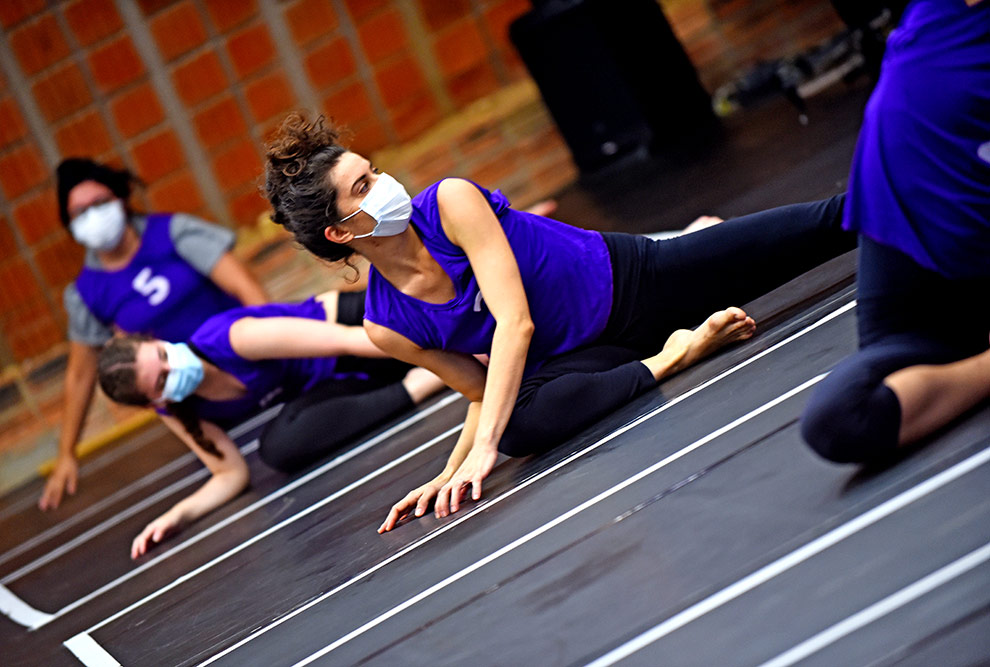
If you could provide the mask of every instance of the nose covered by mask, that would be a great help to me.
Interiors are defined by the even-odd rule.
[[[163,343],[169,366],[169,370],[160,401],[180,402],[193,393],[203,381],[204,375],[203,361],[184,343],[175,344]]]
[[[81,244],[95,251],[108,251],[117,247],[123,237],[127,222],[127,215],[122,200],[116,199],[106,203],[89,207],[70,222],[69,228],[74,238]]]
[[[382,172],[359,206],[359,210],[341,219],[344,222],[363,210],[377,222],[374,228],[370,233],[353,236],[357,239],[370,236],[383,237],[398,235],[408,227],[412,211],[411,199],[404,187],[392,177]]]

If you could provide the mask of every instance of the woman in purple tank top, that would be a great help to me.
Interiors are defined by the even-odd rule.
[[[857,308],[858,352],[839,363],[813,391],[801,420],[802,435],[815,452],[834,463],[868,463],[893,459],[990,398],[990,311],[985,306],[990,289],[990,0],[915,0],[909,4],[899,26],[890,34],[879,80],[867,105],[850,176],[844,226],[860,233]]]
[[[203,486],[147,525],[132,543],[131,558],[142,556],[154,544],[237,496],[248,484],[248,466],[241,452],[223,428],[283,401],[285,405],[259,436],[259,455],[265,463],[286,473],[300,469],[335,451],[354,438],[398,416],[443,388],[443,383],[432,373],[386,357],[370,340],[360,324],[363,307],[338,309],[336,319],[321,299],[336,296],[332,293],[296,304],[271,304],[239,308],[211,317],[183,344],[138,336],[116,337],[100,352],[99,381],[108,397],[125,404],[157,407],[163,422],[196,454],[212,474]]]
[[[294,114],[287,118],[268,148],[267,192],[276,217],[311,252],[333,262],[357,253],[371,262],[364,324],[372,341],[394,357],[431,370],[471,401],[463,430],[443,472],[396,503],[378,531],[390,531],[403,516],[424,514],[433,499],[438,517],[456,511],[469,488],[474,499],[480,498],[482,483],[493,467],[499,451],[516,457],[545,451],[611,412],[666,377],[727,344],[754,335],[755,324],[740,308],[717,309],[752,299],[837,254],[853,248],[856,239],[840,230],[842,198],[776,209],[740,218],[668,241],[580,230],[556,221],[512,210],[504,196],[461,179],[445,179],[411,199],[397,182],[339,144],[336,130]],[[739,276],[739,257],[746,258],[747,275]],[[705,321],[693,331],[681,327]]]
[[[64,301],[69,323],[69,349],[65,383],[65,404],[58,441],[58,457],[38,502],[42,511],[58,507],[64,494],[76,493],[78,466],[75,449],[93,395],[99,349],[116,331],[146,334],[181,341],[208,317],[229,308],[268,301],[264,291],[243,264],[230,251],[234,238],[232,231],[185,214],[137,215],[128,204],[133,183],[140,182],[129,172],[82,158],[68,158],[60,164],[56,172],[59,215],[68,232],[86,249],[83,268],[77,280],[66,287]]]

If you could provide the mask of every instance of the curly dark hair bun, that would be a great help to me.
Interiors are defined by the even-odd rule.
[[[303,113],[295,112],[285,118],[271,140],[267,143],[264,193],[273,208],[273,220],[291,232],[298,243],[318,257],[331,261],[339,261],[350,257],[354,252],[350,247],[330,242],[325,235],[325,228],[341,221],[336,207],[337,193],[328,175],[347,149],[340,143],[341,131],[321,115],[311,122]]]

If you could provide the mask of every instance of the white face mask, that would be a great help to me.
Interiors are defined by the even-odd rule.
[[[380,173],[377,180],[359,206],[359,210],[341,219],[344,222],[363,210],[377,222],[372,232],[366,234],[353,236],[356,239],[372,236],[381,237],[392,236],[402,233],[408,227],[412,211],[411,198],[401,184],[388,174]]]
[[[106,203],[89,207],[70,222],[69,228],[74,238],[81,244],[95,251],[108,251],[117,247],[120,243],[125,231],[127,217],[123,202],[119,198]]]

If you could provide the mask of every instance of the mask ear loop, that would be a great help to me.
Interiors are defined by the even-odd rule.
[[[338,222],[344,222],[348,220],[353,217],[362,210],[360,207],[356,211],[340,219]],[[329,211],[330,202],[329,201],[325,208],[325,217],[330,218]]]

